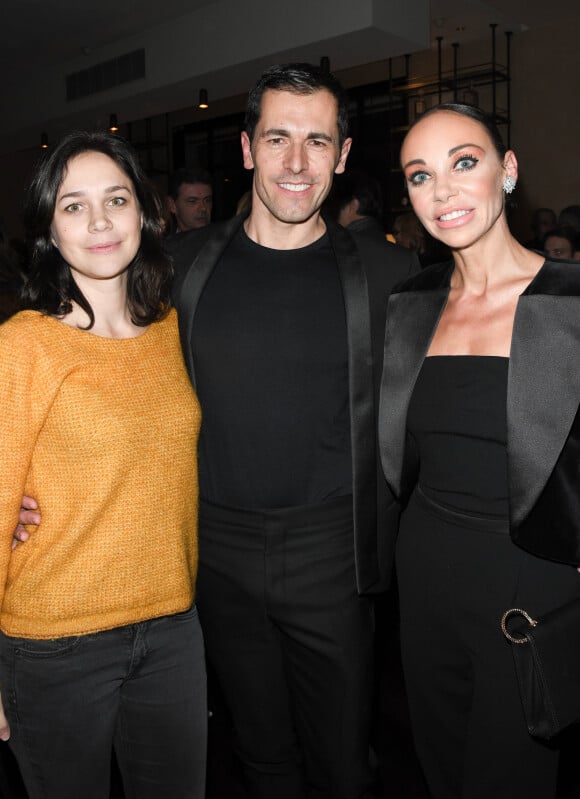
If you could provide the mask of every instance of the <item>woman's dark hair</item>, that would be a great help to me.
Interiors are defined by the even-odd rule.
[[[132,182],[143,220],[139,250],[127,270],[127,288],[128,306],[134,325],[145,326],[164,317],[169,308],[172,271],[171,262],[162,247],[162,208],[157,194],[150,184],[132,147],[121,137],[105,132],[76,131],[65,136],[57,146],[42,159],[33,178],[26,197],[24,215],[27,242],[30,250],[30,261],[27,280],[21,295],[21,308],[38,310],[54,316],[62,316],[71,312],[73,300],[88,314],[90,322],[86,329],[90,329],[94,323],[94,312],[73,278],[70,267],[52,242],[51,228],[59,189],[65,176],[69,162],[78,155],[88,152],[102,153],[112,159]]]
[[[432,107],[427,110],[416,119],[410,127],[411,131],[414,126],[427,117],[439,111],[450,111],[469,118],[477,122],[484,127],[489,135],[499,157],[502,162],[507,150],[507,148],[504,143],[498,128],[492,117],[480,108],[471,105],[455,103],[444,103]]]
[[[287,63],[273,66],[264,72],[248,95],[245,123],[245,129],[251,143],[261,114],[261,105],[264,92],[268,90],[286,91],[300,95],[309,95],[321,90],[326,90],[334,97],[337,103],[337,123],[339,134],[339,146],[341,147],[348,135],[348,97],[343,87],[333,74],[318,66],[307,63]]]

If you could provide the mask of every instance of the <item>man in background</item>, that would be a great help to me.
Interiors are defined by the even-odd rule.
[[[377,241],[386,239],[382,224],[383,204],[382,190],[378,181],[373,177],[359,170],[347,170],[336,180],[333,189],[334,200],[337,210],[339,224],[351,231],[374,237]]]
[[[175,220],[175,228],[174,232],[179,233],[205,227],[210,224],[211,219],[213,196],[211,175],[206,170],[182,168],[174,172],[169,178],[168,191],[168,207]]]
[[[360,170],[353,169],[346,171],[335,180],[329,201],[329,209],[333,212],[341,226],[354,236],[364,262],[383,262],[386,270],[394,263],[398,264],[402,256],[402,251],[387,240],[383,226],[383,197],[380,183],[375,178]],[[409,274],[419,269],[419,260],[414,251],[407,253]]]
[[[571,227],[561,226],[553,229],[546,234],[543,244],[543,250],[546,257],[550,259],[569,260],[580,260],[580,235]]]

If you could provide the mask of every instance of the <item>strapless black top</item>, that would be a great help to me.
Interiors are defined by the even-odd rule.
[[[443,506],[468,513],[507,519],[508,513],[506,396],[509,358],[487,356],[432,356],[425,359],[416,383],[408,411],[407,427],[420,457],[419,485],[426,495]]]

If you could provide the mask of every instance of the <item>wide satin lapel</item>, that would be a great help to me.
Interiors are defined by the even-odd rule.
[[[580,297],[543,294],[525,294],[519,299],[515,317],[510,358],[507,402],[510,506],[511,524],[517,527],[529,512],[538,498],[556,464],[578,410],[580,397]]]
[[[438,322],[447,301],[449,287],[447,278],[446,285],[428,289],[404,291],[392,295],[389,299],[385,338],[385,351],[381,387],[379,417],[379,440],[383,470],[387,481],[395,496],[400,497],[402,492],[402,479],[406,433],[407,411],[414,386]]]
[[[176,301],[181,338],[185,361],[193,386],[195,387],[195,372],[191,342],[195,313],[199,299],[207,281],[223,252],[244,221],[245,216],[237,216],[222,225],[216,225],[209,239],[202,247],[192,262],[183,281],[179,295]]]
[[[327,222],[329,238],[335,255],[343,290],[347,324],[347,333],[351,435],[353,458],[353,482],[355,525],[362,523],[371,524],[373,519],[376,526],[376,458],[368,456],[372,453],[376,453],[375,412],[373,393],[373,362],[371,336],[371,326],[368,284],[356,245],[350,235],[334,224]]]

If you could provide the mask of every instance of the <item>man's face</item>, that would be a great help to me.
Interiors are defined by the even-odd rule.
[[[544,250],[546,257],[551,258],[569,260],[575,260],[575,252],[571,243],[568,239],[554,235],[549,235],[546,239],[544,245]]]
[[[212,189],[210,185],[203,183],[183,183],[179,188],[177,199],[168,198],[169,209],[175,216],[178,230],[182,232],[207,226],[211,222],[212,199]]]
[[[308,221],[319,209],[331,188],[334,173],[343,173],[352,139],[347,139],[340,148],[337,121],[337,102],[329,91],[322,89],[308,95],[296,94],[288,91],[268,90],[262,95],[261,114],[251,143],[246,133],[242,133],[242,145],[245,169],[254,169],[252,215],[274,219],[284,223],[295,224]]]

